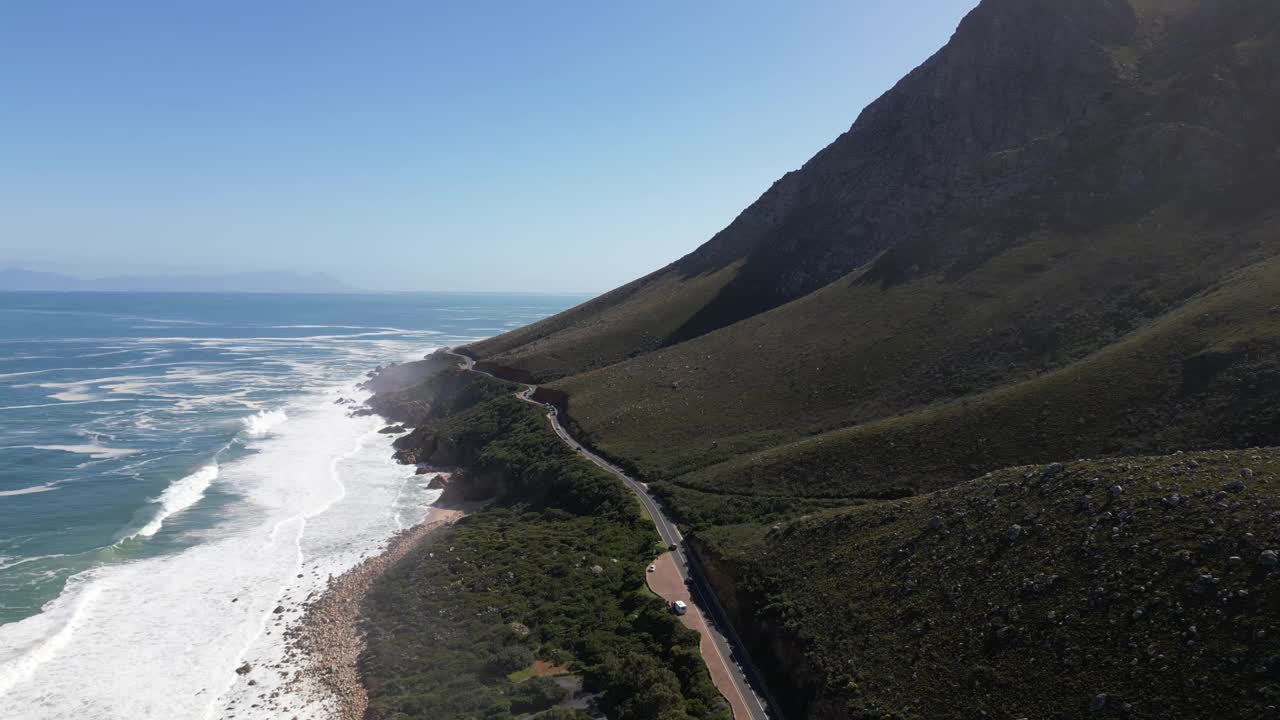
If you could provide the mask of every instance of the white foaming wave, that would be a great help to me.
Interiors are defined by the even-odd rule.
[[[61,407],[73,405],[95,404],[121,402],[129,402],[129,400],[123,398],[119,399],[100,398],[89,400],[49,403],[6,406],[0,407],[3,411],[14,410],[33,409],[55,407]]]
[[[42,560],[62,558],[68,556],[65,554],[53,554],[47,555],[28,557],[15,560],[10,557],[0,557],[0,570],[4,570],[28,563]]]
[[[143,363],[117,366],[113,367],[75,367],[53,368],[0,374],[0,379],[60,372],[89,372],[112,371],[160,367],[170,367],[200,365],[226,365],[235,364],[235,361],[221,361],[208,360],[204,361],[191,361],[164,363]]]
[[[219,465],[209,463],[195,472],[173,483],[163,491],[156,501],[162,507],[154,518],[139,530],[125,539],[154,536],[161,528],[168,518],[190,507],[203,498],[206,490],[219,477]]]
[[[80,359],[96,357],[100,357],[128,353],[139,352],[139,350],[135,348],[123,348],[121,349],[114,349],[101,352],[92,353],[73,356],[73,359]]]
[[[137,454],[142,451],[131,449],[111,448],[95,443],[90,444],[68,445],[32,445],[27,447],[38,450],[55,451],[87,455],[94,460],[105,460]]]
[[[425,491],[412,468],[394,463],[378,417],[347,417],[347,407],[333,404],[334,397],[359,397],[355,382],[307,394],[289,403],[289,420],[255,449],[259,451],[225,463],[218,479],[241,497],[203,541],[181,552],[112,565],[79,576],[43,613],[0,627],[0,676],[5,684],[0,706],[15,710],[27,720],[73,720],[92,707],[97,720],[121,720],[146,717],[221,718],[233,713],[244,720],[332,716],[329,697],[318,687],[315,696],[290,688],[274,667],[291,675],[298,662],[289,655],[282,631],[298,619],[309,596],[322,590],[329,576],[338,575],[381,547],[401,525],[419,522],[437,491]],[[88,681],[112,667],[129,669],[112,674],[109,682]],[[254,670],[246,677],[233,671],[247,661]]]
[[[241,419],[245,432],[249,437],[258,438],[263,437],[276,427],[288,420],[287,414],[282,410],[261,410],[254,414]]]
[[[70,643],[76,630],[84,624],[87,613],[101,590],[91,584],[81,590],[72,588],[70,581],[63,595],[41,614],[35,617],[51,631],[46,633],[38,632],[19,648],[24,651],[10,658],[0,655],[0,699],[16,686],[32,679],[40,666],[54,657]],[[68,601],[61,602],[64,597]]]
[[[54,393],[49,396],[50,398],[66,402],[86,401],[95,399],[95,396],[88,392],[88,386],[76,386],[75,388]]]
[[[57,483],[47,484],[14,490],[0,491],[0,497],[16,496],[48,492],[57,489]],[[13,566],[11,565],[0,565],[0,570]]]

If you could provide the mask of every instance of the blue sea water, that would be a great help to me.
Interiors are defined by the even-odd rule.
[[[278,603],[299,600],[385,542],[394,532],[421,519],[434,494],[419,475],[390,461],[390,441],[377,418],[353,418],[339,399],[362,397],[357,385],[374,365],[419,358],[434,348],[491,336],[560,311],[582,297],[460,294],[368,295],[217,295],[0,293],[0,716],[25,718],[270,717],[282,710],[249,709],[252,698],[230,669],[249,658],[283,663],[280,623],[294,619],[295,611],[272,617]],[[325,713],[323,698],[290,699],[313,714]],[[254,687],[287,695],[282,681],[263,681]]]

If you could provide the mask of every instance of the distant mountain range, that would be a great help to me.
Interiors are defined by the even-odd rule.
[[[96,292],[223,292],[246,293],[346,293],[360,291],[329,275],[279,272],[262,272],[209,275],[123,275],[98,278],[85,278],[56,273],[11,268],[0,271],[0,292],[29,291]]]

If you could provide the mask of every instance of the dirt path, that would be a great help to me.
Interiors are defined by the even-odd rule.
[[[698,632],[701,636],[700,651],[711,675],[714,684],[732,708],[734,720],[750,720],[751,714],[746,703],[733,680],[726,660],[712,639],[705,619],[691,597],[689,590],[676,566],[671,553],[667,551],[655,561],[655,571],[645,576],[650,589],[669,603],[682,599],[688,606],[688,610],[680,619],[685,626]]]

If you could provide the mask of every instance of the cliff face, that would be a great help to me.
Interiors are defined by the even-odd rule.
[[[695,556],[704,576],[733,624],[747,643],[750,654],[757,668],[764,676],[776,700],[782,704],[782,711],[790,717],[841,717],[840,713],[818,712],[814,702],[821,702],[821,692],[826,680],[807,661],[802,643],[796,634],[763,612],[769,601],[768,595],[757,590],[747,591],[740,588],[737,581],[744,571],[738,564],[722,555],[696,535],[687,538],[687,549]]]
[[[456,358],[440,353],[416,362],[375,369],[365,387],[374,393],[368,402],[369,409],[393,421],[406,422],[415,428],[394,440],[395,459],[401,463],[451,473],[439,502],[443,504],[488,500],[505,496],[514,489],[516,470],[506,463],[493,461],[485,456],[485,450],[501,437],[503,428],[468,417],[476,408],[496,399],[505,400],[512,390],[507,384],[458,370]]]
[[[1132,111],[1138,100],[1123,89],[1107,46],[1130,38],[1137,24],[1132,9],[1120,0],[1090,0],[1070,4],[1041,0],[986,2],[966,18],[950,43],[863,112],[851,129],[798,170],[785,176],[720,234],[674,266],[687,275],[697,275],[746,259],[736,279],[670,340],[685,340],[770,308],[817,289],[863,265],[890,247],[938,249],[982,213],[993,213],[1012,199],[1046,189],[1051,182],[1050,166],[1073,149],[1066,130],[1082,122],[1109,123]]]

